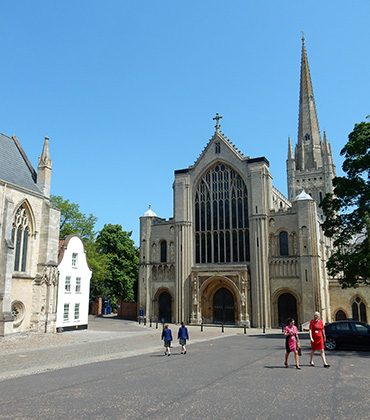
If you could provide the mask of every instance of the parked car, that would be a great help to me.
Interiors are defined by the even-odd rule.
[[[341,321],[335,322],[325,325],[325,331],[326,337],[325,348],[329,350],[337,349],[340,347],[365,348],[370,348],[370,326],[362,322],[347,320],[345,321]]]

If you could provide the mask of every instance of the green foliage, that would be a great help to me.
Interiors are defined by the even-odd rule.
[[[107,224],[98,234],[96,242],[98,252],[106,257],[107,268],[108,274],[105,279],[105,285],[109,292],[109,298],[122,297],[124,301],[129,302],[135,301],[135,291],[137,283],[139,264],[138,252],[134,245],[134,241],[130,238],[133,233],[123,231],[121,225],[117,225]]]
[[[59,196],[51,196],[51,203],[61,211],[60,234],[61,239],[71,234],[78,234],[84,243],[88,264],[93,271],[90,286],[90,296],[94,297],[101,296],[110,299],[114,305],[119,297],[123,297],[124,301],[130,302],[135,301],[139,263],[138,250],[134,247],[134,242],[130,237],[133,233],[123,231],[121,226],[108,224],[96,235],[94,228],[97,218],[91,214],[88,216],[80,212],[78,205],[65,200]]]
[[[88,216],[80,212],[78,204],[70,203],[68,199],[65,200],[60,196],[51,195],[50,199],[51,203],[59,209],[61,213],[60,228],[60,237],[64,238],[71,234],[78,234],[84,243],[94,241],[96,233],[93,231],[98,218],[91,214]]]
[[[97,244],[89,242],[85,246],[86,253],[89,266],[93,272],[90,284],[90,296],[94,297],[99,296],[110,296],[110,291],[106,285],[106,279],[109,277],[110,273],[108,269],[108,260],[106,255],[98,253]]]
[[[355,125],[354,129],[349,135],[349,140],[341,152],[345,159],[342,167],[347,176],[334,178],[333,182],[334,190],[334,195],[328,194],[321,204],[326,218],[323,227],[325,235],[333,239],[334,250],[328,261],[327,266],[330,275],[337,277],[341,283],[343,288],[348,287],[356,287],[360,284],[370,284],[370,244],[369,240],[370,228],[370,122],[362,122]]]

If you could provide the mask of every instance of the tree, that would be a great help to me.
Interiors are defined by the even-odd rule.
[[[328,193],[321,204],[325,217],[323,228],[326,236],[333,239],[334,250],[327,263],[328,273],[338,278],[343,288],[350,287],[357,287],[361,284],[370,284],[370,244],[369,240],[370,234],[370,122],[362,122],[355,125],[353,131],[349,134],[347,143],[341,151],[341,155],[345,157],[342,169],[348,175],[341,177],[337,177],[333,179],[334,195]]]
[[[50,202],[58,208],[61,212],[60,229],[60,237],[64,238],[71,234],[78,234],[84,243],[89,242],[94,242],[96,234],[94,230],[95,224],[98,219],[92,214],[86,215],[80,212],[78,204],[70,203],[68,199],[66,200],[59,196],[51,195]]]
[[[135,301],[135,290],[138,276],[139,262],[138,252],[134,245],[134,241],[130,238],[133,233],[123,231],[121,225],[106,224],[99,233],[96,240],[98,252],[106,256],[107,270],[107,274],[105,280],[105,286],[107,291],[109,291],[109,298],[114,301],[119,297],[122,297],[124,301],[129,302]]]

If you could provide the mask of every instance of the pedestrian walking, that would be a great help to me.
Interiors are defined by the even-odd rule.
[[[186,327],[184,322],[182,320],[181,325],[180,329],[179,327],[178,335],[179,343],[182,347],[181,354],[185,354],[187,353],[186,346],[186,340],[190,340],[189,339],[188,329]]]
[[[284,334],[286,338],[286,342],[285,345],[286,349],[285,358],[285,364],[284,362],[285,367],[288,367],[288,359],[290,352],[294,352],[296,364],[296,369],[301,369],[299,363],[299,356],[297,347],[300,343],[299,344],[298,330],[295,325],[295,320],[292,318],[288,318],[286,328],[285,326]]]
[[[171,343],[173,339],[172,336],[172,332],[168,324],[165,324],[163,329],[161,339],[164,340],[164,344],[165,350],[164,354],[165,356],[169,356],[171,355],[170,346],[171,348]]]
[[[310,366],[314,366],[314,362],[313,359],[315,351],[319,350],[323,362],[323,366],[326,368],[330,367],[326,360],[324,349],[324,343],[326,340],[325,329],[322,321],[319,312],[314,312],[314,318],[311,320],[309,330],[311,345],[310,362]]]

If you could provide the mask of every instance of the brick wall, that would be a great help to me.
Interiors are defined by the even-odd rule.
[[[122,318],[131,319],[136,319],[137,317],[137,303],[135,302],[124,302],[121,297],[120,299],[119,297],[117,304],[117,316]]]

